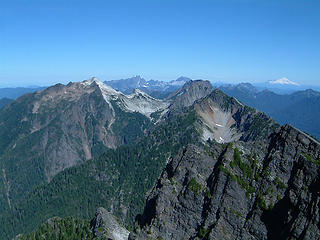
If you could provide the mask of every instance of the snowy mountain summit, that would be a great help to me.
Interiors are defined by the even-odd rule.
[[[276,80],[273,80],[269,81],[269,84],[276,85],[290,85],[299,86],[300,84],[290,80],[287,78],[284,77]]]

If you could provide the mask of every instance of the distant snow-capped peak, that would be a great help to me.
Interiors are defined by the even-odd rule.
[[[285,77],[275,80],[273,80],[269,81],[269,84],[273,84],[288,85],[293,85],[298,86],[301,84],[292,81]]]

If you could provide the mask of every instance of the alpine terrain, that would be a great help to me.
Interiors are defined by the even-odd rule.
[[[1,173],[0,194],[0,239],[227,239],[320,239],[320,169],[320,143],[294,126],[287,124],[281,126],[266,114],[246,105],[236,98],[228,96],[219,89],[213,89],[209,81],[188,81],[180,88],[157,99],[138,89],[126,94],[116,90],[95,78],[66,85],[59,84],[37,92],[25,95],[0,110],[0,153]]]
[[[269,90],[259,91],[249,83],[240,83],[242,84],[234,85],[221,86],[218,88],[227,94],[236,98],[248,105],[258,109],[268,114],[281,124],[291,124],[319,139],[320,139],[320,122],[315,120],[320,118],[320,92],[310,89],[299,91],[289,94],[278,94]]]

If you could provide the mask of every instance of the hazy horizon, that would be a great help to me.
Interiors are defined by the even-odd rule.
[[[206,79],[196,78],[198,79],[187,77],[189,76],[182,75],[173,79],[154,79],[152,78],[148,79],[141,75],[130,75],[132,76],[128,76],[117,79],[106,79],[100,78],[96,76],[91,76],[87,78],[75,80],[76,81],[54,81],[48,82],[48,84],[39,85],[35,84],[29,84],[13,85],[15,84],[9,85],[4,85],[0,83],[0,88],[29,88],[48,87],[57,84],[62,84],[66,85],[70,82],[79,82],[91,79],[91,78],[95,77],[104,82],[107,81],[126,79],[129,79],[138,76],[148,81],[151,80],[157,80],[161,81],[168,82],[176,80],[181,77],[186,77],[191,79],[192,80],[206,80],[210,81],[213,85],[228,85],[226,84],[236,85],[242,83],[249,83],[257,87],[262,86],[266,84],[271,81],[277,80],[279,79],[270,80],[262,82],[242,81],[237,82],[235,81],[229,81],[231,82],[225,81],[213,81],[210,79]],[[314,87],[318,92],[320,89],[320,84],[300,84],[300,82],[298,86],[291,85],[287,85],[288,89],[292,88],[297,87],[297,89],[305,89],[309,87]],[[282,84],[278,85],[276,84],[274,85],[270,84],[269,89],[273,89],[272,88],[276,89],[279,87],[284,88],[287,86]]]

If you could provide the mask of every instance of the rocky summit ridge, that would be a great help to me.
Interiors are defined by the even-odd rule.
[[[320,151],[320,143],[288,124],[279,128],[269,136],[266,144],[259,140],[245,142],[239,141],[225,145],[210,144],[209,148],[201,148],[189,145],[170,161],[148,197],[143,215],[138,218],[138,227],[135,233],[131,233],[130,239],[269,239],[319,239],[320,235],[319,221],[320,213],[319,204],[320,200],[319,177]]]

